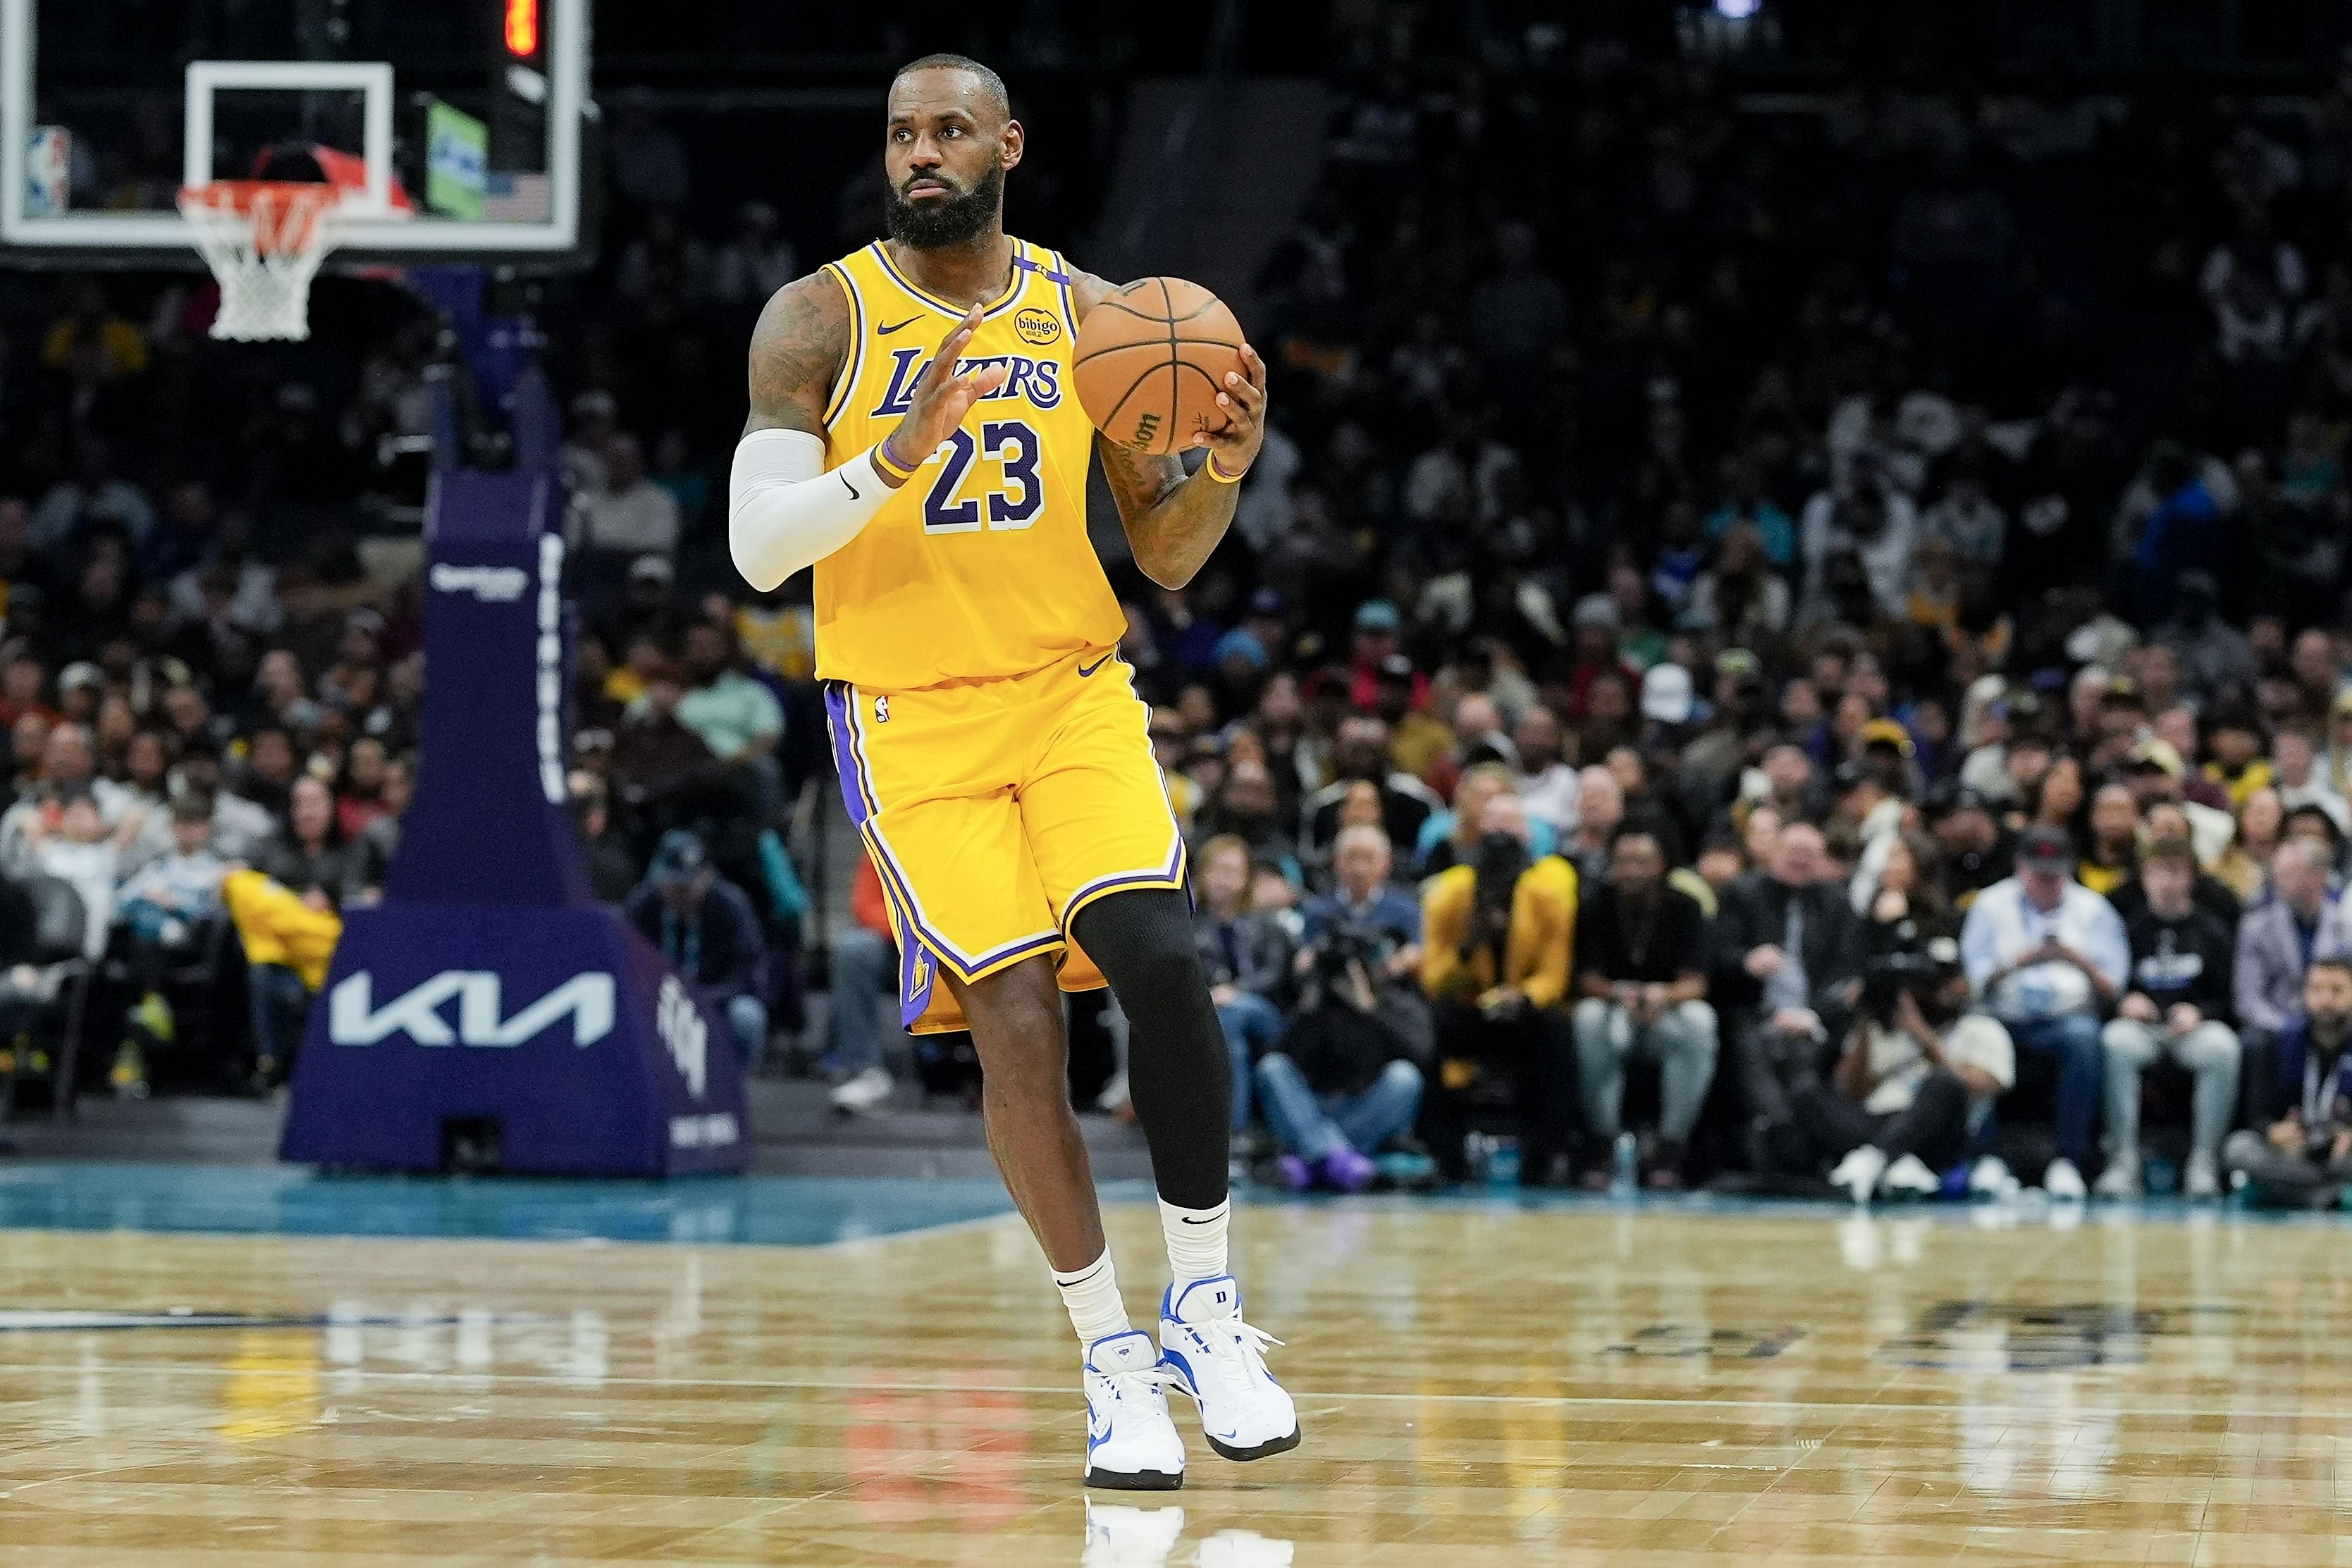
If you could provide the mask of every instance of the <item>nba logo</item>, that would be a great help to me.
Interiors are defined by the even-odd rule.
[[[875,702],[875,715],[877,723],[887,723],[890,717],[887,695],[877,695]]]
[[[71,132],[60,126],[31,126],[26,158],[25,213],[29,217],[55,216],[68,210],[70,196]]]

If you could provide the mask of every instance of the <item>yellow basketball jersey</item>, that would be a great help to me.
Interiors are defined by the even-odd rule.
[[[1094,433],[1068,374],[1076,323],[1068,276],[1059,255],[1015,239],[1013,282],[986,309],[960,365],[1008,364],[1005,385],[976,403],[950,441],[925,462],[851,543],[814,566],[817,674],[881,692],[1029,674],[1076,652],[1113,647],[1124,631],[1124,620],[1087,533],[1086,491]],[[964,311],[914,287],[878,242],[828,266],[852,303],[852,353],[825,409],[828,469],[852,460],[898,426],[919,373]]]

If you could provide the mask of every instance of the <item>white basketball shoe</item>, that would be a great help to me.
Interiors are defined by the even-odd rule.
[[[1165,1390],[1175,1384],[1147,1333],[1130,1328],[1097,1341],[1088,1348],[1083,1373],[1088,1413],[1087,1461],[1084,1482],[1088,1487],[1136,1490],[1174,1490],[1181,1486],[1185,1459],[1182,1443],[1168,1411]]]
[[[1234,1278],[1228,1275],[1192,1282],[1180,1293],[1172,1284],[1163,1298],[1160,1332],[1163,1365],[1175,1375],[1172,1385],[1196,1401],[1208,1443],[1223,1458],[1244,1462],[1296,1448],[1301,1435],[1293,1400],[1266,1370],[1264,1349],[1280,1342],[1241,1319],[1242,1292]]]

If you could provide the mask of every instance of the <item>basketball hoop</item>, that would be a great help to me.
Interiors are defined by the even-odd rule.
[[[194,233],[194,244],[219,284],[220,300],[209,335],[216,339],[242,341],[307,339],[310,286],[333,240],[333,210],[344,194],[338,183],[232,179],[182,190],[178,208]]]

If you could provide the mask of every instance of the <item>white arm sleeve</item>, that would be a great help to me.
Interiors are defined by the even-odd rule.
[[[731,557],[740,574],[756,591],[770,591],[795,572],[835,552],[854,538],[892,493],[874,467],[870,449],[829,472],[824,470],[824,441],[806,432],[770,428],[747,434],[739,443],[730,474],[730,537]]]

